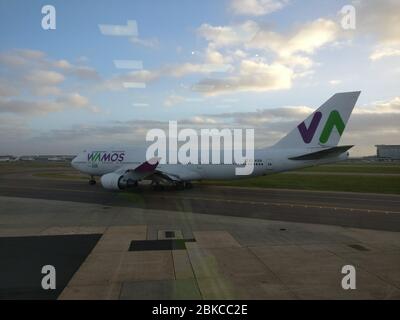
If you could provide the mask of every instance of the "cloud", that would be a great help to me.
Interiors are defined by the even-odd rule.
[[[211,64],[218,65],[227,64],[232,62],[232,59],[229,57],[224,56],[223,54],[211,46],[208,46],[205,53],[205,60],[206,62]]]
[[[73,76],[80,80],[99,80],[100,76],[96,70],[88,66],[80,65],[75,65],[64,59],[57,60],[51,59],[43,52],[29,49],[16,49],[0,53],[0,66],[11,74],[16,74],[21,76],[21,74],[30,73],[34,75],[30,76],[26,76],[31,80],[34,80],[35,75],[39,75],[39,80],[46,78],[50,80],[54,80],[56,84],[62,81],[62,77],[69,76]]]
[[[362,108],[359,108],[355,109],[355,113],[358,114],[389,114],[400,113],[400,97],[394,97],[394,98],[387,100],[380,101],[376,101]]]
[[[97,90],[123,90],[123,83],[138,83],[147,84],[159,80],[164,77],[181,78],[193,74],[200,74],[223,73],[232,70],[232,66],[228,64],[226,65],[206,63],[181,63],[183,64],[167,65],[163,66],[158,69],[150,70],[144,70],[146,69],[116,75],[99,83],[97,86]]]
[[[379,46],[381,47],[376,47],[373,52],[370,56],[370,59],[374,61],[379,60],[383,58],[396,56],[400,56],[400,45],[399,48],[398,48],[386,46]]]
[[[292,57],[295,54],[312,54],[318,49],[328,44],[332,43],[338,38],[340,29],[335,21],[321,18],[300,26],[290,33],[285,34],[281,34],[262,27],[253,21],[247,21],[241,24],[230,26],[212,26],[208,24],[203,24],[198,28],[197,33],[212,44],[214,48],[230,47],[237,46],[249,49],[260,49],[278,54],[278,56],[286,58]]]
[[[50,59],[44,52],[26,49],[17,49],[9,51],[0,53],[0,67],[3,72],[0,78],[0,112],[5,113],[12,113],[20,115],[35,115],[58,111],[70,108],[85,108],[93,112],[98,112],[99,109],[90,104],[89,100],[73,90],[69,90],[65,80],[72,77],[79,81],[94,80],[100,78],[95,70],[89,67],[80,65],[74,65],[66,60],[58,60]],[[80,81],[74,84],[80,84]]]
[[[201,64],[184,63],[179,65],[166,67],[162,72],[166,75],[171,76],[179,78],[191,74],[203,74],[216,73],[223,72],[221,73],[227,72],[231,70],[231,65],[227,64],[211,64],[207,63]]]
[[[399,18],[400,6],[400,2],[396,0],[374,1],[376,0],[363,0],[355,3],[357,15],[357,30],[361,32],[366,32],[375,36],[382,42],[391,43],[399,43],[400,41],[399,37],[400,31]]]
[[[19,94],[20,90],[19,88],[15,86],[6,79],[4,79],[0,78],[0,97],[6,97],[15,96]]]
[[[74,107],[81,108],[85,107],[89,105],[89,100],[85,97],[82,96],[78,93],[69,93],[69,94],[62,96],[60,96],[56,101],[64,104],[67,105]]]
[[[375,1],[373,0],[364,0],[355,3],[357,15],[357,24],[356,31],[361,35],[368,35],[374,39],[377,42],[370,56],[371,61],[376,61],[387,57],[400,56],[400,25],[399,20],[400,2],[396,0]]]
[[[205,51],[206,61],[213,61],[217,63],[229,63],[233,68],[223,77],[202,79],[193,86],[194,90],[210,95],[215,95],[227,93],[244,91],[253,92],[262,92],[274,90],[291,89],[293,80],[307,76],[313,73],[314,62],[311,57],[320,49],[336,42],[341,36],[340,30],[336,22],[328,19],[321,18],[298,26],[295,30],[282,33],[278,33],[249,20],[239,24],[228,26],[213,26],[209,24],[203,24],[197,30],[197,34],[209,42]],[[254,50],[263,50],[263,55],[254,54]]]
[[[165,106],[169,107],[174,106],[181,103],[185,101],[185,98],[181,96],[173,94],[174,95],[170,95],[165,99],[164,104]]]
[[[59,69],[63,72],[68,75],[71,75],[83,80],[100,80],[100,76],[96,70],[90,67],[86,66],[74,65],[69,62],[66,60],[57,60],[59,61],[54,61],[52,64],[54,67]]]
[[[239,71],[237,75],[220,79],[212,78],[204,79],[198,82],[193,88],[196,91],[204,93],[211,96],[216,95],[233,92],[249,91],[260,92],[275,90],[289,89],[292,85],[293,71],[282,64],[275,63],[270,65],[265,63],[248,60],[243,60],[240,65]]]
[[[100,110],[96,107],[91,105],[88,99],[82,96],[78,93],[69,93],[60,95],[54,100],[28,100],[19,98],[5,99],[0,99],[0,113],[6,113],[26,115],[40,115],[72,108],[81,109],[86,109],[92,112],[99,112]]]
[[[24,115],[28,114],[33,115],[45,114],[51,112],[59,111],[63,108],[61,104],[53,101],[33,101],[18,99],[0,99],[0,112],[5,113],[20,114],[24,114]]]
[[[168,121],[162,121],[138,119],[122,121],[108,121],[102,125],[84,124],[77,124],[69,128],[51,130],[47,132],[30,132],[21,119],[5,115],[0,118],[0,143],[4,142],[4,152],[28,153],[34,145],[33,152],[72,153],[82,150],[87,147],[115,146],[117,140],[120,145],[146,146],[145,137],[149,129],[158,128],[168,131]],[[179,128],[191,128],[198,130],[205,128],[255,128],[256,147],[265,147],[275,143],[293,129],[318,107],[303,106],[283,106],[285,107],[267,108],[249,112],[228,112],[217,114],[206,114],[194,116],[177,121]],[[375,152],[374,144],[398,144],[400,116],[400,97],[394,97],[387,100],[374,102],[363,106],[357,106],[350,119],[342,139],[341,144],[354,144],[357,146],[352,149],[352,155],[369,155]]]
[[[327,19],[318,19],[301,26],[294,31],[281,34],[259,26],[255,21],[250,20],[239,24],[228,26],[213,26],[209,24],[202,24],[197,30],[197,34],[208,42],[204,52],[198,56],[204,60],[197,63],[185,62],[178,64],[168,64],[152,70],[144,69],[116,75],[98,83],[97,90],[124,90],[124,84],[129,83],[135,84],[135,87],[144,87],[148,84],[166,77],[180,78],[190,75],[202,75],[206,78],[198,80],[192,87],[193,91],[201,92],[209,96],[241,91],[260,92],[275,90],[291,89],[293,80],[313,74],[311,69],[314,63],[310,57],[319,49],[337,40],[338,36],[338,28],[336,23]],[[261,58],[251,52],[255,50],[262,50],[273,57]],[[167,98],[166,105],[175,104]]]
[[[212,117],[200,116],[195,116],[185,120],[184,123],[186,125],[191,125],[189,124],[196,125],[210,125],[214,126],[217,125],[221,125],[222,123]]]
[[[333,80],[330,80],[329,83],[330,85],[335,86],[341,84],[342,81],[340,80],[335,80],[337,79]]]
[[[45,70],[33,70],[29,72],[22,79],[32,84],[34,83],[38,86],[50,86],[59,84],[64,81],[65,77],[61,74],[57,72],[53,71]]]
[[[306,54],[311,55],[317,50],[328,44],[332,44],[338,37],[339,33],[339,28],[336,22],[331,20],[321,18],[305,24],[297,28],[294,32],[287,34],[281,34],[265,29],[260,29],[257,33],[247,45],[252,48],[256,48],[274,52],[279,56],[285,58],[289,58],[297,54]],[[296,59],[302,59],[302,57],[293,57]],[[302,60],[300,64],[304,64],[304,60]]]
[[[245,15],[260,16],[268,14],[279,10],[286,6],[288,2],[287,0],[232,0],[231,4],[231,8],[234,13],[238,15]]]
[[[10,67],[18,67],[23,66],[32,62],[36,62],[41,61],[45,58],[45,53],[41,51],[34,50],[28,49],[16,49],[8,52],[4,52],[0,54],[0,64]]]

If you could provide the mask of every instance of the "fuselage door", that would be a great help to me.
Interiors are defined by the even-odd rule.
[[[265,162],[266,166],[266,170],[273,170],[273,163],[272,159],[266,159]]]

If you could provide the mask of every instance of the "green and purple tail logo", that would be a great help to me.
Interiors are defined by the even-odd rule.
[[[341,136],[345,128],[345,124],[342,119],[338,111],[332,110],[326,122],[319,139],[320,143],[325,143],[328,141],[334,127],[336,128],[340,136]],[[308,128],[306,126],[304,122],[298,125],[298,129],[302,137],[303,141],[308,145],[312,140],[318,127],[322,117],[322,113],[318,111],[314,113],[312,120]]]

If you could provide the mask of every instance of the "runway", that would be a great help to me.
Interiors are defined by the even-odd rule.
[[[394,195],[307,191],[295,190],[225,187],[201,185],[196,184],[193,189],[179,191],[169,187],[162,191],[156,191],[147,186],[142,186],[139,190],[131,191],[114,192],[103,189],[99,184],[90,187],[85,180],[62,180],[47,178],[39,178],[25,173],[13,173],[0,175],[0,195],[5,196],[59,200],[100,204],[104,206],[118,206],[148,209],[158,209],[184,212],[203,213],[218,215],[298,222],[323,224],[391,231],[400,231],[400,196]]]

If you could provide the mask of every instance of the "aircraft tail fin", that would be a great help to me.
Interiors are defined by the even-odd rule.
[[[327,147],[332,147],[337,146],[344,131],[347,123],[360,94],[360,90],[355,92],[336,93],[312,114],[287,135],[279,141],[272,147],[276,148]]]

